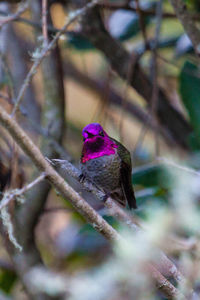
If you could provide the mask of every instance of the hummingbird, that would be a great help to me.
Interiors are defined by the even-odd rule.
[[[83,139],[83,145],[81,157],[81,166],[82,176],[86,178],[104,192],[107,197],[109,196],[124,207],[128,204],[130,209],[137,208],[136,201],[131,179],[131,159],[130,152],[119,142],[109,136],[99,123],[91,123],[84,127],[82,131]]]

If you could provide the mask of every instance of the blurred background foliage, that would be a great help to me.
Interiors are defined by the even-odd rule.
[[[195,244],[199,239],[200,222],[196,222],[199,217],[199,201],[200,197],[198,181],[195,176],[186,170],[179,169],[179,165],[186,165],[194,171],[198,171],[200,164],[199,154],[200,148],[200,82],[199,61],[194,53],[191,42],[173,11],[168,1],[135,0],[127,1],[110,0],[103,3],[99,8],[106,30],[126,49],[137,56],[137,63],[148,77],[155,89],[161,88],[170,104],[179,114],[186,124],[187,131],[177,128],[178,135],[187,142],[184,146],[175,139],[167,124],[177,126],[176,119],[168,119],[168,110],[164,114],[166,121],[164,127],[157,114],[159,95],[153,98],[150,93],[148,102],[134,89],[113,70],[109,61],[81,31],[81,22],[76,22],[71,25],[69,31],[62,35],[58,45],[60,57],[58,60],[64,96],[64,118],[63,131],[55,147],[56,136],[50,136],[54,121],[46,106],[51,105],[51,100],[47,104],[46,92],[51,97],[55,90],[62,89],[56,81],[58,77],[52,79],[50,83],[43,81],[45,71],[40,67],[25,95],[18,118],[19,122],[37,144],[41,145],[42,140],[50,147],[55,146],[52,156],[70,160],[78,166],[82,143],[81,130],[87,124],[93,122],[101,123],[109,135],[121,141],[131,152],[133,164],[133,181],[138,205],[138,209],[132,213],[141,218],[143,222],[147,222],[154,235],[158,236],[163,231],[188,241],[194,238]],[[74,299],[165,299],[162,295],[151,288],[140,291],[142,284],[147,287],[149,283],[146,278],[138,278],[139,288],[131,291],[127,278],[136,276],[135,271],[123,271],[126,265],[120,268],[127,286],[116,291],[108,279],[114,276],[107,271],[126,257],[131,262],[129,255],[118,249],[119,245],[114,248],[76,213],[68,202],[57,195],[56,190],[50,190],[35,232],[37,246],[46,265],[56,272],[64,273],[75,277],[87,273],[79,282],[73,285],[81,291],[81,280],[95,278],[101,287],[105,283],[102,279],[105,275],[110,285],[106,295],[102,295],[97,287],[93,298],[89,295],[74,293]],[[34,8],[30,4],[30,9],[25,11],[16,21],[0,26],[0,100],[2,105],[11,111],[13,106],[13,102],[33,61],[36,60],[43,42],[41,30],[41,15],[35,16]],[[33,167],[24,155],[1,128],[0,158],[7,168],[12,167],[11,188],[19,187],[30,181],[33,171]],[[4,298],[26,299],[26,295],[19,280],[11,261],[6,252],[2,240],[0,254],[0,290]],[[76,8],[76,4],[66,1],[47,1],[51,4],[49,8],[49,40],[62,27],[70,11]],[[171,254],[178,265],[186,266],[187,272],[192,274],[195,262],[199,267],[199,256],[197,248]],[[114,228],[122,231],[121,226],[114,218],[107,216],[104,207],[71,178],[66,178]],[[200,21],[200,6],[198,0],[186,0],[186,4],[195,20]],[[0,2],[0,15],[2,19],[8,14],[14,13],[17,9],[17,5],[6,2]],[[198,291],[200,286],[200,274],[198,270],[191,281]],[[140,252],[144,241],[134,238]],[[171,160],[176,162],[171,166]],[[97,274],[101,269],[102,275]],[[159,13],[159,4],[162,9]]]

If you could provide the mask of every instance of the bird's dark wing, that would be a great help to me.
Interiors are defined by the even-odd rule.
[[[131,163],[131,159],[130,152],[120,143],[112,138],[111,138],[118,146],[118,154],[121,160],[120,172],[121,178],[121,185],[124,195],[124,196],[126,199],[130,208],[137,208],[136,201],[132,184],[131,171],[132,173]]]
[[[121,184],[123,192],[130,208],[130,209],[132,208],[136,209],[137,208],[135,194],[134,196],[134,191],[132,186],[131,173],[131,169],[127,164],[122,161],[121,166],[120,173],[121,171]]]
[[[7,184],[9,184],[11,179],[11,172],[10,168],[7,167],[2,164],[0,160],[0,192],[2,192]]]

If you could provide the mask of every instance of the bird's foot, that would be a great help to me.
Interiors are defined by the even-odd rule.
[[[86,178],[84,174],[82,172],[79,177],[79,181],[80,183],[84,182],[84,181]]]
[[[102,199],[103,203],[105,203],[110,196],[110,193],[105,193],[105,194]]]

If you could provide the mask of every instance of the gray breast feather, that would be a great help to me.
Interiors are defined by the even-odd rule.
[[[112,155],[106,156],[104,156],[90,160],[83,164],[81,164],[81,168],[83,175],[100,188],[102,188],[106,193],[106,191],[110,192],[114,190],[118,187],[119,187],[120,175],[120,159],[117,153]]]

